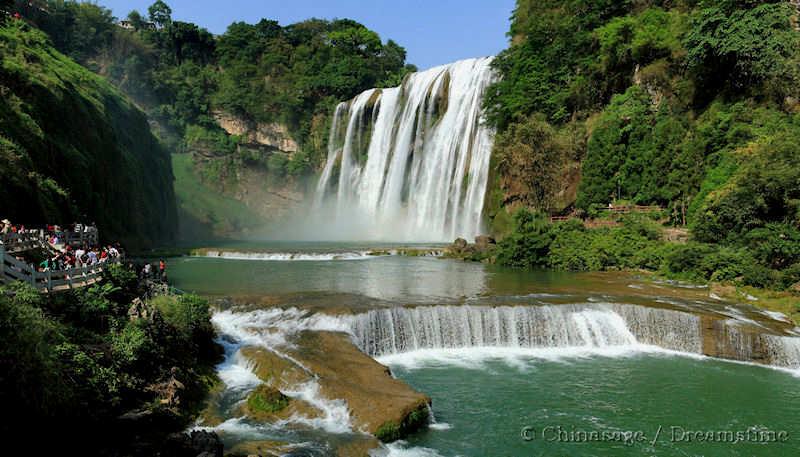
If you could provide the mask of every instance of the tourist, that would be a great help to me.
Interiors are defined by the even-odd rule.
[[[151,270],[152,268],[150,263],[149,262],[144,265],[144,266],[142,270],[142,275],[143,279],[150,279],[151,275]]]
[[[161,281],[166,281],[166,264],[164,260],[160,258],[159,267],[160,277]]]
[[[82,267],[84,263],[83,258],[85,254],[86,250],[82,248],[84,247],[80,247],[75,251],[76,265],[78,268]]]
[[[7,219],[2,219],[4,220],[0,221],[2,224],[2,234],[7,234],[10,232],[11,228],[11,222]]]
[[[90,250],[87,254],[89,260],[88,264],[93,266],[97,264],[98,262],[98,258],[97,254],[94,250]]]

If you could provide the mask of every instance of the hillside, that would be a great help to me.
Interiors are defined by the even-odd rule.
[[[647,269],[686,279],[732,282],[736,285],[800,290],[800,110],[798,88],[800,69],[800,34],[796,4],[784,1],[541,1],[519,0],[511,24],[512,45],[494,61],[502,78],[488,94],[488,115],[499,131],[493,154],[494,185],[487,206],[495,234],[508,236],[497,259],[504,264],[574,270]],[[618,221],[602,219],[609,205],[658,205],[664,209],[648,217]],[[581,223],[549,224],[545,217],[556,213],[622,227],[587,230]],[[663,226],[676,226],[689,235],[689,243],[663,243]]]
[[[172,240],[176,233],[176,210],[169,156],[150,131],[146,117],[121,93],[102,78],[89,71],[54,49],[45,34],[20,21],[11,20],[0,28],[0,89],[3,95],[0,105],[0,199],[3,203],[2,215],[17,223],[38,224],[53,222],[65,224],[77,221],[95,221],[105,239],[120,241],[132,249]]]
[[[585,212],[619,199],[644,205],[657,204],[668,208],[672,221],[706,225],[709,210],[722,204],[749,167],[739,167],[755,155],[768,160],[766,152],[797,134],[800,33],[796,32],[797,10],[789,1],[617,1],[611,2],[519,0],[511,25],[512,46],[496,58],[495,65],[502,77],[487,101],[490,118],[501,132],[495,149],[496,172],[503,196],[495,196],[495,205],[510,207],[526,206],[556,212],[576,208]],[[746,199],[738,203],[762,223],[777,216],[760,214]],[[735,221],[715,221],[728,229],[737,228]],[[532,188],[513,188],[520,181],[530,181]],[[792,208],[774,209],[791,218]],[[512,172],[516,179],[503,179]]]
[[[406,65],[404,48],[351,19],[310,19],[286,26],[265,18],[254,24],[239,22],[231,24],[223,35],[215,36],[197,24],[174,20],[168,3],[156,1],[144,12],[132,11],[128,18],[129,29],[119,26],[109,10],[99,4],[49,0],[15,1],[15,8],[28,20],[48,34],[57,49],[108,80],[145,111],[157,135],[172,153],[189,154],[191,161],[178,177],[181,234],[189,238],[197,236],[242,236],[270,221],[281,220],[301,202],[307,181],[325,161],[330,117],[336,104],[372,87],[396,85],[414,66]],[[239,204],[219,206],[217,199],[185,200],[189,188],[207,194],[222,194],[223,199],[238,200]]]

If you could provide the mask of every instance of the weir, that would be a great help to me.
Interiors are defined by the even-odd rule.
[[[397,241],[449,241],[459,236],[470,239],[481,233],[482,213],[494,132],[483,123],[482,102],[485,89],[493,80],[490,57],[465,60],[409,75],[399,87],[366,91],[335,109],[330,134],[327,160],[317,186],[315,204],[317,210],[327,208],[333,211],[338,223],[350,225],[352,237],[364,239],[391,239]]]
[[[428,306],[381,309],[341,318],[345,320],[356,345],[369,355],[377,357],[427,349],[454,349],[476,347],[530,348],[570,348],[599,349],[628,347],[635,350],[650,346],[684,353],[710,356],[771,365],[800,370],[800,338],[773,334],[766,329],[753,328],[744,323],[667,309],[621,304],[585,304],[542,306]]]

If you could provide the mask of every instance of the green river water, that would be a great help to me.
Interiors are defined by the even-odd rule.
[[[688,355],[629,352],[589,355],[555,349],[541,350],[465,349],[430,351],[379,357],[397,376],[432,398],[436,424],[382,450],[390,455],[421,456],[787,456],[800,455],[800,381],[796,373]],[[684,308],[725,308],[709,298],[706,289],[672,287],[617,274],[566,274],[512,271],[478,264],[432,258],[389,256],[354,260],[307,260],[285,261],[186,257],[169,261],[169,278],[178,288],[214,297],[234,297],[263,307],[278,305],[365,309],[388,305],[546,303],[552,304],[604,301]],[[325,455],[331,443],[347,439],[347,433],[266,429],[263,436],[249,428],[246,437],[235,427],[222,427],[221,434],[226,443],[258,439],[284,439],[289,442],[301,442],[290,455]],[[362,252],[371,246],[303,246],[296,251],[320,253]],[[283,253],[287,246],[271,245],[258,252]],[[237,246],[252,256],[253,246]]]

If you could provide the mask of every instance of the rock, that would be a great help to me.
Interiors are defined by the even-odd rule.
[[[790,290],[794,292],[800,292],[800,282],[797,282],[790,287]]]
[[[169,378],[165,381],[148,386],[147,390],[155,393],[159,398],[159,403],[165,406],[170,407],[178,406],[180,403],[180,395],[185,388],[184,384],[176,378],[177,373],[177,369],[173,367]]]
[[[158,315],[157,309],[153,306],[144,302],[138,298],[136,298],[132,301],[128,311],[129,320],[136,320],[140,319],[148,321],[154,321]]]
[[[354,428],[364,430],[377,437],[381,437],[391,440],[401,438],[416,429],[427,424],[427,415],[430,402],[429,397],[414,390],[402,381],[391,376],[390,370],[362,352],[352,342],[349,336],[343,333],[321,331],[317,332],[304,331],[294,340],[290,355],[312,371],[317,377],[321,394],[327,398],[344,400],[349,408]]]
[[[301,384],[310,380],[312,376],[300,367],[291,361],[281,357],[275,353],[264,348],[252,347],[246,347],[241,349],[241,355],[253,362],[253,370],[257,377],[266,383],[278,389],[284,389]]]
[[[208,431],[193,431],[190,433],[175,433],[168,436],[164,446],[164,455],[168,455],[171,457],[223,457],[223,444],[216,433]]]
[[[261,457],[276,457],[285,455],[290,448],[287,443],[278,441],[262,440],[255,441],[247,441],[238,443],[228,450],[227,456],[245,456],[250,457],[254,456]]]
[[[475,237],[475,247],[478,252],[486,252],[495,246],[496,246],[496,242],[494,238],[490,236],[484,235],[480,235]]]
[[[457,238],[452,245],[453,250],[463,251],[468,245],[468,243],[465,239],[461,238]]]
[[[228,134],[238,136],[242,138],[244,143],[254,144],[271,148],[286,153],[291,154],[297,152],[299,149],[298,143],[290,136],[288,128],[284,125],[279,123],[257,123],[245,118],[221,111],[217,111],[212,114],[216,121]]]

